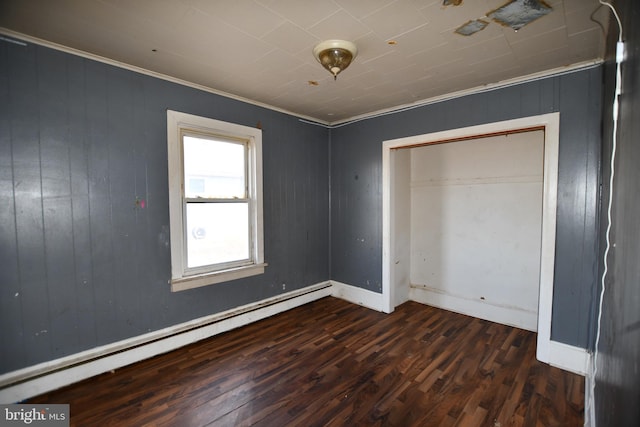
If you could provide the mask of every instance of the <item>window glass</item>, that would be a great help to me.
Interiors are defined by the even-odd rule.
[[[194,136],[183,136],[184,158],[184,170],[185,198],[238,198],[242,199],[246,198],[246,144],[239,142],[230,142]]]
[[[187,268],[194,268],[208,265],[225,263],[249,259],[249,218],[248,203],[188,203],[186,207],[187,257]]]

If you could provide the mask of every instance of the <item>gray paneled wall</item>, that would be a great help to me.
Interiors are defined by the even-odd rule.
[[[640,122],[639,118],[640,104],[640,28],[637,24],[640,13],[640,2],[633,0],[622,0],[614,2],[622,20],[627,56],[622,65],[622,89],[616,159],[616,168],[613,188],[611,242],[615,244],[609,251],[605,294],[603,300],[601,335],[598,348],[595,394],[596,426],[640,426],[640,317],[640,197]],[[606,227],[606,209],[608,205],[609,183],[613,127],[612,112],[615,87],[615,42],[618,36],[617,25],[612,18],[607,50],[610,59],[605,67],[605,105],[603,117],[604,128],[603,183],[603,240]],[[605,245],[604,240],[601,247],[604,252]]]
[[[287,115],[35,45],[21,46],[0,40],[0,300],[0,374],[162,328],[320,282],[329,280],[328,129],[302,123]],[[178,293],[170,293],[166,127],[167,108],[250,126],[261,124],[263,131],[265,258],[269,264],[264,275]],[[145,200],[144,209],[135,202]]]
[[[381,146],[382,140],[556,111],[561,112],[560,170],[556,273],[552,339],[584,347],[588,344],[597,255],[596,238],[601,70],[597,68],[469,96],[329,130],[303,123],[287,115],[35,45],[22,46],[0,41],[0,292],[0,373],[39,363],[301,288],[330,278],[377,292],[381,292]],[[166,133],[166,109],[176,110],[263,128],[265,254],[268,265],[265,275],[178,293],[170,293]],[[144,199],[144,208],[135,203]]]
[[[552,329],[553,340],[585,348],[589,345],[593,304],[593,290],[596,285],[598,244],[597,240],[601,95],[601,68],[590,69],[446,101],[399,113],[362,121],[333,129],[331,136],[331,269],[332,279],[381,293],[382,271],[382,200],[381,181],[382,141],[391,139],[560,111],[560,140],[556,256]]]

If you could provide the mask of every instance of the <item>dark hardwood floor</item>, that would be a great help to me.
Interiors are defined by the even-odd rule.
[[[388,315],[329,297],[247,326],[33,399],[32,403],[70,403],[71,425],[78,426],[474,426],[579,426],[583,424],[584,378],[535,361],[535,334],[525,331],[410,302],[404,304]]]

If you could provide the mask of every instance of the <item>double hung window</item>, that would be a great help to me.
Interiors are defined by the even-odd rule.
[[[172,290],[182,290],[259,274],[264,272],[262,211],[261,130],[173,111],[167,111],[168,135],[170,224],[172,272]]]

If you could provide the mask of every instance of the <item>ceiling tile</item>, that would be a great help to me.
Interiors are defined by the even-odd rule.
[[[441,32],[445,31],[450,32],[472,18],[468,18],[467,14],[461,13],[459,9],[450,7],[443,6],[441,1],[433,3],[425,7],[421,7],[419,11],[425,18],[436,32]]]
[[[397,0],[369,0],[365,1],[359,0],[333,0],[338,4],[347,11],[353,16],[357,19],[360,19],[391,4]]]
[[[176,65],[182,65],[181,72],[177,73],[173,73],[167,72],[167,74],[185,81],[192,82],[196,81],[201,82],[202,86],[208,87],[218,91],[234,93],[228,89],[228,82],[233,81],[234,75],[229,74],[227,70],[218,68],[213,64],[196,61],[192,59],[169,53],[154,57],[154,61],[160,69],[166,67],[169,71],[177,69]]]
[[[510,54],[511,50],[510,46],[505,38],[500,37],[492,39],[461,49],[454,51],[461,57],[463,57],[468,64],[472,64],[485,61],[493,58],[502,56],[506,54]]]
[[[352,41],[369,33],[370,29],[358,21],[345,11],[341,10],[328,17],[309,28],[309,32],[321,40],[335,39],[339,39]]]
[[[448,43],[444,43],[433,48],[415,54],[408,57],[411,62],[419,65],[426,70],[436,67],[446,67],[452,63],[461,61],[461,57],[457,50],[452,48],[452,46]]]
[[[585,7],[566,12],[566,21],[567,31],[569,35],[575,34],[597,28],[604,34],[608,26],[610,10],[606,7],[601,7],[594,11],[592,8],[586,7]]]
[[[363,90],[369,89],[371,87],[381,84],[386,81],[387,78],[382,74],[377,71],[368,71],[363,73],[354,75],[340,75],[341,80],[351,83],[357,84],[357,87]],[[355,79],[358,82],[354,82]]]
[[[513,51],[519,58],[536,55],[559,48],[559,47],[568,45],[568,40],[565,26],[552,31],[536,35],[526,38],[514,40],[515,39],[510,40],[510,44]],[[506,33],[511,30],[505,29]],[[552,61],[544,61],[548,63]]]
[[[393,49],[401,51],[408,55],[412,55],[418,52],[429,50],[446,42],[446,38],[434,30],[433,26],[430,24],[425,24],[394,39],[396,43],[393,47]]]
[[[440,88],[434,84],[430,84],[425,86],[419,90],[414,90],[413,93],[414,98],[414,102],[424,101],[429,99],[434,98],[442,94]]]
[[[510,64],[509,68],[502,70],[493,68],[491,71],[484,76],[484,81],[476,82],[474,87],[478,87],[495,84],[500,84],[513,79],[514,77],[525,76],[529,74],[532,74],[529,70],[517,65]]]
[[[400,67],[400,68],[404,68],[410,64],[409,60],[408,60],[406,55],[398,51],[392,50],[386,54],[372,59],[363,63],[370,68],[374,68],[383,74],[386,74],[389,70]]]
[[[434,5],[443,6],[443,0],[411,0],[411,2],[417,9],[421,9]]]
[[[190,8],[189,5],[182,2],[177,2],[173,0],[138,0],[134,2],[127,0],[102,0],[102,3],[108,4],[117,9],[125,16],[131,16],[140,22],[153,22],[165,26],[171,27],[175,22],[183,17]],[[84,2],[83,7],[91,7],[92,2]]]
[[[468,69],[474,74],[485,78],[491,75],[496,70],[501,73],[505,70],[507,70],[518,67],[515,55],[508,51],[503,51],[499,55],[474,63],[469,63]]]
[[[604,55],[605,44],[600,27],[569,36],[569,44],[571,55],[575,62],[579,62],[586,61],[592,58]]]
[[[412,64],[407,67],[401,68],[392,69],[385,75],[389,80],[393,81],[402,86],[417,82],[430,76],[430,74],[426,72],[424,68],[418,65]]]
[[[273,31],[265,35],[262,39],[274,46],[292,53],[297,53],[306,50],[310,51],[309,55],[312,56],[311,52],[313,47],[320,41],[301,28],[289,22],[285,22]]]
[[[304,64],[298,59],[298,58],[283,50],[279,49],[273,49],[266,54],[258,58],[247,67],[253,70],[258,70],[255,74],[270,73],[282,73],[291,70],[297,69]]]
[[[596,0],[561,0],[566,13],[571,13],[580,10],[586,10],[590,14],[597,9],[608,9],[602,5]]]
[[[535,54],[520,61],[523,68],[527,70],[527,74],[535,73],[550,69],[549,64],[555,64],[555,68],[559,68],[570,64],[570,59],[571,54],[569,46],[562,46],[557,49],[543,53]]]
[[[384,107],[388,107],[406,104],[415,101],[412,95],[407,91],[394,85],[384,85],[386,86],[375,87],[371,89],[376,91],[380,94],[381,101],[380,105]]]
[[[230,67],[244,67],[267,53],[272,47],[266,43],[199,10],[191,9],[182,22],[181,36],[167,41],[167,46],[171,46],[173,52],[184,55],[203,56],[217,61]]]
[[[354,62],[365,62],[376,57],[384,55],[393,50],[393,47],[387,44],[388,43],[373,33],[370,33],[353,41],[356,45],[358,49],[358,56]]]
[[[331,1],[311,1],[289,0],[259,0],[257,1],[275,12],[301,27],[306,29],[321,21],[339,10],[339,6]]]
[[[285,20],[282,16],[278,15],[262,5],[252,0],[190,0],[188,1],[196,7],[241,30],[258,38],[280,26]]]
[[[428,23],[427,19],[412,5],[403,1],[398,1],[387,6],[373,13],[362,19],[363,23],[370,27],[377,35],[386,40],[395,38],[409,31]]]
[[[446,63],[441,63],[437,61],[433,61],[431,65],[427,68],[425,70],[439,80],[450,78],[454,78],[458,76],[466,73],[470,71],[466,68],[466,63],[464,58],[460,57],[454,61]]]
[[[414,102],[418,100],[422,100],[425,98],[424,93],[432,89],[434,85],[434,81],[431,75],[426,75],[420,79],[412,81],[406,81],[402,82],[399,86],[405,90],[410,94],[412,98],[411,102]]]

